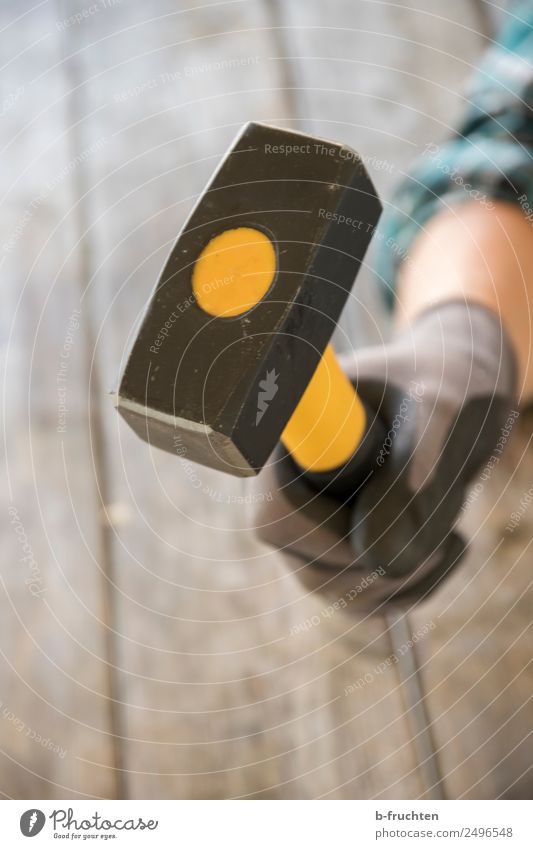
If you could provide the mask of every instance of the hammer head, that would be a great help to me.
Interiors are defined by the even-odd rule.
[[[154,446],[237,476],[257,475],[270,456],[312,376],[332,334],[364,256],[382,207],[359,156],[348,148],[305,135],[251,122],[245,125],[192,212],[165,265],[127,361],[118,392],[118,410],[138,435]],[[242,261],[244,245],[247,249],[248,263]],[[244,294],[249,279],[251,295]]]

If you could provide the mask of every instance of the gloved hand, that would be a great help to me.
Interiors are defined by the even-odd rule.
[[[353,510],[351,542],[359,564],[372,569],[381,564],[391,576],[406,574],[440,548],[445,558],[457,544],[450,533],[464,500],[466,487],[495,451],[500,453],[507,439],[502,435],[513,415],[516,386],[514,357],[497,317],[483,307],[452,302],[432,309],[422,314],[408,330],[387,347],[367,349],[344,364],[346,371],[370,406],[377,410],[388,427],[387,437],[376,459],[376,471],[357,499]]]
[[[374,585],[371,594],[378,599],[399,597],[427,590],[458,561],[465,546],[453,528],[470,482],[486,464],[489,470],[498,461],[515,419],[516,372],[514,354],[497,317],[483,306],[450,301],[422,313],[411,326],[388,345],[364,349],[340,361],[363,400],[381,418],[386,435],[373,457],[372,468],[363,487],[351,464],[349,473],[339,476],[335,484],[336,507],[330,493],[320,495],[322,510],[317,512],[317,500],[309,494],[321,490],[320,476],[305,475],[307,499],[291,459],[283,458],[271,470],[284,487],[258,518],[264,529],[273,521],[284,538],[279,539],[286,551],[301,555],[297,570],[307,585],[317,590],[325,580],[332,596],[336,591],[330,567],[334,567],[348,582],[357,583],[357,575],[379,574],[379,589]],[[349,506],[348,527],[339,522],[339,497]],[[326,533],[326,550],[316,545],[317,531],[310,531],[311,522],[320,523],[319,535]],[[305,560],[321,572],[310,581],[301,566]],[[297,499],[288,498],[292,465],[292,481],[300,493]],[[293,511],[297,508],[306,512],[307,524]],[[346,528],[349,539],[339,538]],[[291,540],[293,527],[299,538]],[[258,531],[263,540],[270,534]]]

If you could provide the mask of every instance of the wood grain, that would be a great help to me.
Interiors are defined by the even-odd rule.
[[[164,259],[207,179],[242,122],[258,119],[342,140],[362,152],[385,202],[413,156],[447,131],[461,108],[460,84],[485,42],[474,5],[434,0],[401,6],[362,2],[286,4],[254,0],[177,7],[171,0],[102,2],[94,14],[72,18],[88,5],[81,0],[36,5],[24,1],[1,6],[0,27],[5,27],[2,91],[4,136],[0,311],[5,369],[4,415],[7,483],[2,508],[6,523],[1,575],[0,670],[0,793],[15,798],[127,797],[132,798],[432,798],[405,687],[385,620],[356,618],[304,593],[277,555],[253,541],[253,501],[262,490],[147,448],[118,419],[109,397]],[[513,534],[503,529],[527,488],[531,420],[523,416],[506,460],[502,461],[464,517],[473,540],[470,558],[434,598],[407,615],[407,633],[434,624],[416,648],[444,792],[451,797],[529,797],[531,784],[529,749],[531,730],[530,544],[533,528],[527,510]],[[371,254],[351,306],[337,340],[344,347],[379,338],[387,325],[374,292]],[[58,374],[64,360],[66,419],[59,422]]]
[[[319,0],[298,4],[274,0],[277,23],[277,57],[288,59],[287,84],[291,92],[297,126],[324,137],[342,141],[360,154],[379,193],[386,213],[394,189],[404,177],[415,157],[423,153],[428,143],[438,144],[453,130],[465,104],[463,89],[466,78],[488,42],[478,18],[477,4],[442,0],[418,0],[407,5],[337,0],[334,9]],[[341,320],[335,346],[342,351],[381,341],[389,329],[376,281],[374,263],[377,252],[394,251],[395,246],[383,239],[378,228]]]
[[[530,564],[533,535],[533,516],[527,508],[527,494],[531,489],[531,439],[533,416],[525,412],[515,425],[506,451],[486,480],[478,481],[471,491],[462,524],[464,532],[471,541],[469,557],[437,594],[412,614],[414,622],[431,619],[438,625],[420,645],[422,673],[444,780],[451,798],[531,798],[533,783],[530,747],[533,730],[533,678],[531,617],[533,586]],[[513,528],[513,513],[519,517],[517,528]]]
[[[178,461],[138,443],[102,398],[111,486],[111,519],[117,513],[112,550],[116,578],[117,646],[124,726],[129,731],[123,754],[128,792],[134,797],[342,797],[422,793],[422,787],[409,743],[396,674],[374,675],[371,670],[391,652],[382,621],[357,623],[342,616],[330,623],[317,599],[305,598],[274,554],[259,547],[251,536],[252,508],[241,500],[252,495],[244,484],[199,467],[189,470]],[[283,94],[267,4],[232,4],[177,15],[170,4],[160,3],[157,19],[133,4],[99,17],[74,34],[78,58],[73,62],[82,149],[101,137],[110,140],[101,155],[88,162],[87,199],[91,212],[91,295],[99,337],[94,356],[102,371],[117,370],[165,256],[198,193],[241,123],[251,119],[290,124],[288,104]],[[344,687],[368,672],[372,685],[346,697]],[[320,625],[291,637],[291,629],[312,616],[319,616]],[[230,65],[237,58],[243,63],[237,73]],[[129,29],[120,33],[126,12]]]
[[[113,742],[111,734],[99,521],[91,459],[87,397],[86,338],[77,259],[77,234],[70,183],[71,169],[75,167],[68,147],[64,105],[67,93],[61,67],[56,17],[50,3],[31,12],[28,4],[3,4],[0,15],[3,34],[2,199],[2,280],[3,416],[6,462],[1,511],[6,524],[2,542],[0,644],[0,789],[5,796],[16,798],[111,796],[115,794]],[[91,756],[98,766],[87,763]]]

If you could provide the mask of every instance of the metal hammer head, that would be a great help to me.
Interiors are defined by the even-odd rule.
[[[365,253],[382,206],[359,156],[349,148],[302,134],[251,122],[245,125],[192,212],[171,253],[150,302],[120,382],[117,409],[139,436],[157,447],[240,477],[257,474],[270,456],[312,376],[335,327]]]

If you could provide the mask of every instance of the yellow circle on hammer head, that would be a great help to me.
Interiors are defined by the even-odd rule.
[[[192,286],[194,295],[199,306],[208,314],[219,317],[230,317],[240,315],[248,311],[262,299],[272,284],[276,271],[276,255],[273,243],[262,231],[249,227],[240,227],[227,230],[212,238],[198,256],[192,275]]]

